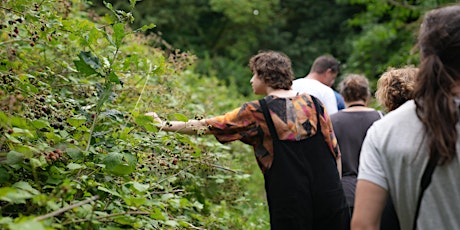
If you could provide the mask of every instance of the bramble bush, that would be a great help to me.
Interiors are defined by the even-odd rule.
[[[266,229],[268,224],[263,194],[247,192],[259,190],[250,184],[250,170],[257,170],[249,147],[240,144],[222,145],[209,136],[190,136],[160,131],[153,124],[152,118],[142,115],[148,111],[156,111],[166,119],[183,120],[219,114],[240,105],[245,99],[235,94],[236,89],[225,86],[216,77],[203,77],[190,71],[196,56],[179,50],[162,50],[158,48],[162,38],[143,35],[144,31],[154,28],[154,24],[135,29],[129,27],[135,19],[130,12],[114,9],[109,3],[105,5],[113,14],[100,16],[87,11],[87,2],[78,0],[4,0],[0,5],[0,228],[6,229]],[[136,0],[130,0],[131,9],[135,7]]]

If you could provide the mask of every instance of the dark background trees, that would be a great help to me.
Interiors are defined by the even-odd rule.
[[[390,66],[396,67],[417,63],[417,58],[411,51],[420,15],[425,11],[447,3],[458,2],[454,0],[422,1],[402,1],[394,0],[380,1],[358,0],[327,0],[321,1],[305,0],[174,0],[138,1],[134,14],[136,20],[133,26],[139,26],[155,22],[156,27],[148,32],[158,34],[173,49],[178,49],[196,54],[199,59],[195,67],[196,72],[225,79],[227,83],[236,84],[242,93],[246,95],[250,94],[249,79],[250,73],[247,67],[247,61],[255,52],[268,49],[282,51],[292,58],[295,77],[301,77],[307,74],[314,59],[319,55],[328,54],[336,56],[343,64],[342,74],[351,72],[364,74],[373,82]],[[127,7],[129,3],[124,0],[109,0],[117,8]],[[102,3],[95,3],[95,9],[102,13]]]

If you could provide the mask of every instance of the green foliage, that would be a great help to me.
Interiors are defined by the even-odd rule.
[[[348,20],[347,24],[351,27],[358,29],[359,33],[355,35],[347,35],[353,37],[352,48],[350,53],[345,62],[345,69],[344,73],[364,73],[370,80],[374,86],[379,76],[390,67],[402,67],[408,65],[418,65],[419,61],[418,57],[418,53],[414,52],[415,39],[420,23],[420,18],[426,11],[443,5],[449,3],[458,2],[453,0],[439,1],[391,1],[387,0],[381,1],[359,0],[338,0],[339,3],[344,4],[360,5],[366,9],[358,13]]]
[[[248,170],[258,170],[253,166],[242,166],[232,162],[230,153],[251,153],[249,148],[237,144],[232,150],[209,137],[194,137],[161,132],[154,126],[152,118],[142,115],[149,110],[178,119],[209,116],[208,112],[219,114],[241,105],[245,99],[235,94],[236,88],[230,88],[215,78],[205,78],[191,71],[196,57],[186,52],[172,51],[166,52],[154,45],[159,37],[145,36],[139,33],[155,27],[152,23],[132,29],[134,18],[131,12],[137,1],[130,0],[128,10],[121,10],[107,3],[108,13],[105,17],[98,17],[86,10],[85,1],[23,0],[9,0],[0,4],[0,212],[0,229],[184,229],[195,228],[218,229],[263,229],[268,227],[266,207],[247,198]],[[258,213],[257,217],[247,218],[252,211]],[[253,197],[262,201],[265,197]]]

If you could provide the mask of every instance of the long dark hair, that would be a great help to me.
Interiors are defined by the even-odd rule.
[[[458,109],[454,100],[455,95],[453,91],[453,87],[460,87],[460,5],[453,5],[430,11],[425,16],[419,32],[418,41],[417,45],[420,51],[421,58],[421,62],[416,80],[414,95],[417,109],[417,115],[423,124],[425,129],[430,157],[438,154],[442,164],[450,162],[457,154],[456,144],[458,136],[456,129],[456,124],[459,120],[458,115]]]

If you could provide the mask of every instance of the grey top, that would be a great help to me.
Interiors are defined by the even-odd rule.
[[[359,158],[361,147],[368,129],[376,120],[380,119],[382,115],[377,111],[340,111],[330,116],[333,125],[333,129],[337,139],[342,156],[342,184],[347,200],[347,202],[350,207],[354,206],[355,189],[357,181]]]
[[[415,213],[417,200],[420,189],[420,183],[423,172],[428,161],[428,152],[423,139],[424,128],[415,111],[416,107],[412,99],[394,111],[389,113],[382,119],[378,121],[369,129],[361,151],[358,180],[366,180],[376,184],[389,191],[393,199],[395,208],[399,218],[401,229],[412,229],[412,224]],[[460,182],[460,162],[459,157],[455,157],[452,162],[442,166],[437,166],[433,174],[432,182],[425,192],[421,204],[417,225],[419,229],[460,229]],[[460,135],[457,141],[457,154],[460,150]],[[456,124],[457,133],[460,129],[460,124]]]

